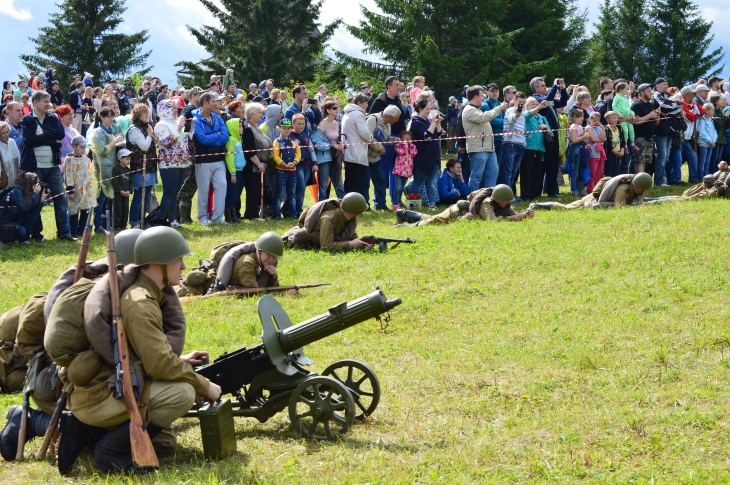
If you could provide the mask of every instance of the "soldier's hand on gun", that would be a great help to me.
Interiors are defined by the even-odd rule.
[[[180,358],[182,361],[192,366],[202,365],[210,363],[210,354],[205,351],[194,351],[185,355],[181,355]]]
[[[277,269],[274,265],[268,265],[264,267],[263,270],[268,273],[274,278],[276,278],[278,274]]]
[[[216,402],[220,397],[222,393],[221,387],[211,381],[209,384],[209,388],[205,396],[206,399],[211,402]]]
[[[370,244],[358,238],[353,240],[349,241],[349,245],[351,248],[360,249],[372,249],[373,245]]]

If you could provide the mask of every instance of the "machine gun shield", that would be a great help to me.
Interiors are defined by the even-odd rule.
[[[264,345],[272,363],[276,366],[277,370],[283,374],[291,376],[296,374],[299,371],[291,365],[291,360],[300,365],[310,365],[314,362],[305,355],[302,348],[298,348],[291,352],[292,357],[289,357],[286,352],[282,349],[279,338],[279,332],[293,326],[290,319],[281,305],[272,295],[264,295],[257,303],[257,308],[262,325],[262,338]]]

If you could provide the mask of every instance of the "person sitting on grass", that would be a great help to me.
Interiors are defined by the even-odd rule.
[[[460,200],[441,213],[434,215],[428,215],[413,211],[399,210],[396,214],[399,225],[407,223],[412,226],[421,226],[439,224],[448,224],[458,220],[471,219],[478,217],[483,220],[520,221],[534,216],[534,210],[532,206],[524,213],[520,214],[515,211],[511,205],[515,198],[511,188],[503,183],[491,188],[480,189],[469,194],[466,200]]]
[[[455,203],[460,200],[466,200],[469,193],[468,187],[463,178],[461,163],[457,160],[452,158],[448,160],[446,167],[438,183],[439,192],[441,203],[450,205]]]
[[[15,186],[0,200],[0,228],[3,236],[0,240],[0,248],[5,248],[9,242],[19,241],[20,245],[30,245],[29,239],[44,202],[50,193],[50,189],[41,187],[38,176],[32,172],[27,172],[17,177]]]
[[[297,226],[289,230],[283,237],[287,248],[306,248],[312,245],[328,251],[343,251],[351,249],[372,249],[372,245],[358,238],[356,231],[357,227],[357,217],[367,209],[367,204],[364,197],[356,192],[351,192],[342,199],[328,199],[315,204],[301,214]]]

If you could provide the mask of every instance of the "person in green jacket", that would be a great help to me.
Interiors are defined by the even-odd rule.
[[[234,72],[234,70],[229,68],[227,70],[222,82],[223,91],[225,92],[228,88],[229,85],[231,84],[235,85]]]
[[[229,137],[226,147],[226,153],[225,157],[226,167],[227,188],[225,202],[224,218],[227,223],[239,223],[238,210],[240,206],[240,201],[244,186],[243,181],[243,170],[246,164],[242,146],[243,126],[245,106],[242,101],[235,101],[227,105],[228,112],[233,116],[225,122],[229,133]]]

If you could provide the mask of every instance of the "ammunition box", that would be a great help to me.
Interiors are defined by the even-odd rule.
[[[219,402],[202,408],[197,412],[200,422],[201,432],[203,444],[203,452],[206,459],[213,460],[221,459],[227,456],[228,454],[237,450],[237,444],[235,436],[233,413],[233,408],[230,399],[224,399]]]

